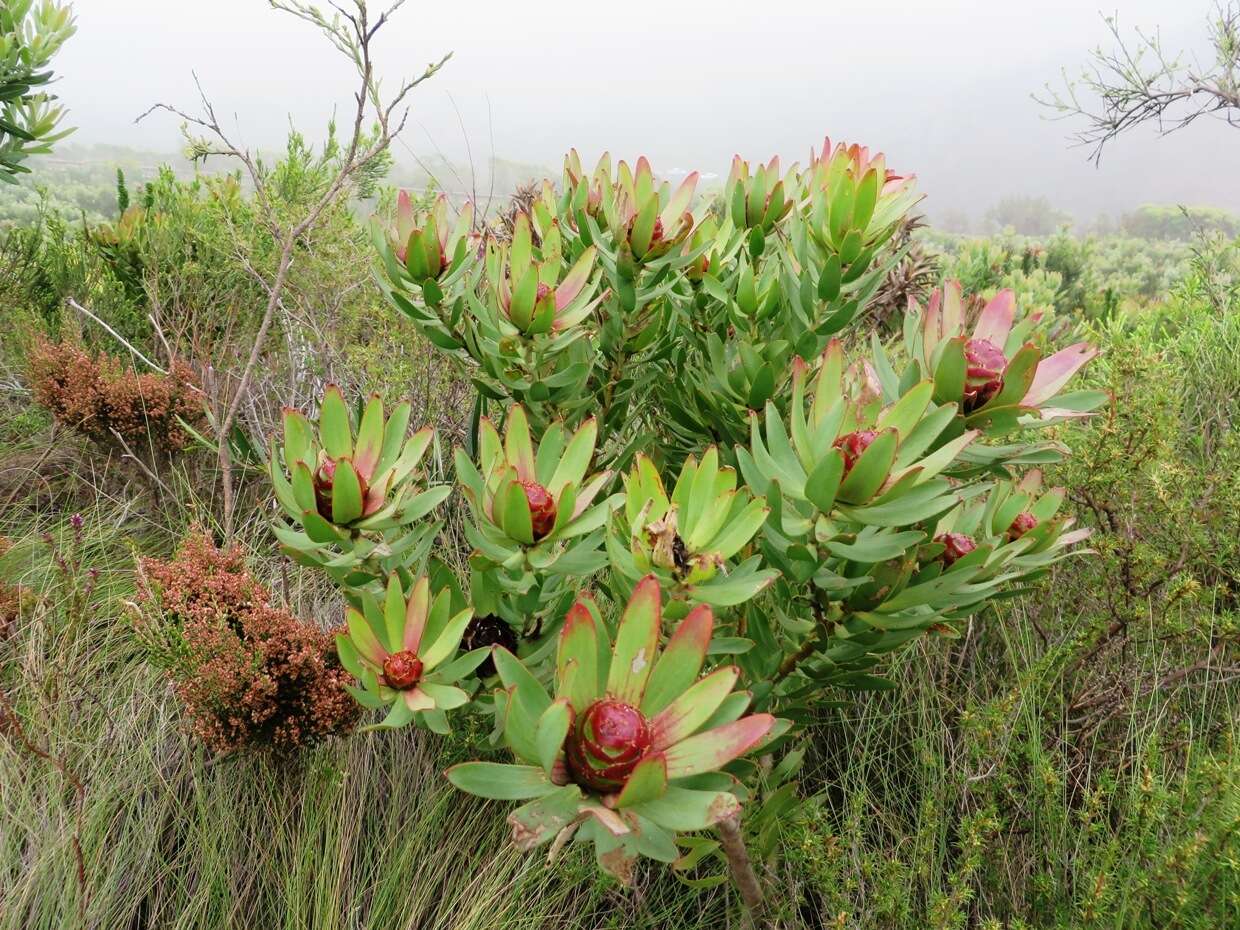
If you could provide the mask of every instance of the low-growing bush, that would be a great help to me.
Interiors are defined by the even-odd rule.
[[[29,379],[36,402],[50,410],[58,422],[97,442],[112,446],[119,439],[140,449],[152,448],[163,453],[181,452],[192,440],[182,421],[199,427],[203,419],[202,406],[195,394],[196,383],[192,369],[185,362],[173,361],[169,373],[138,373],[127,369],[117,360],[102,353],[95,355],[72,343],[41,340],[34,345],[29,356]]]
[[[219,549],[206,534],[198,531],[187,538],[171,561],[142,560],[143,599],[148,607],[139,631],[155,663],[165,669],[183,703],[195,735],[215,751],[226,751],[242,747],[290,750],[351,729],[358,716],[358,707],[343,687],[349,679],[337,660],[332,634],[300,620],[287,611],[272,605],[269,591],[249,573],[239,548]]]

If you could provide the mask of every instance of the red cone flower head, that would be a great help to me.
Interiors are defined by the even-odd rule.
[[[571,732],[565,748],[569,769],[576,782],[599,792],[610,792],[620,788],[651,744],[651,733],[647,720],[637,708],[616,700],[602,699],[591,705],[585,712],[575,732]]]
[[[844,470],[843,475],[847,476],[861,455],[877,437],[878,432],[870,430],[863,430],[847,434],[836,439],[833,446],[841,451],[844,459]]]
[[[946,547],[940,557],[946,567],[950,567],[959,559],[976,549],[976,544],[972,538],[965,534],[953,533],[947,533],[936,536],[934,541],[942,544]]]
[[[1015,517],[1007,530],[1006,534],[1008,541],[1015,541],[1023,536],[1038,524],[1038,520],[1029,512],[1022,512]]]
[[[1001,349],[987,339],[969,339],[965,346],[965,358],[967,363],[964,402],[965,412],[971,412],[981,407],[999,391],[1002,385],[1002,374],[1007,365],[1007,360]]]
[[[525,493],[531,516],[531,525],[533,537],[536,542],[549,534],[554,527],[557,514],[555,501],[547,490],[541,485],[534,481],[522,481],[521,485]]]
[[[388,656],[383,663],[383,676],[387,685],[392,688],[399,690],[406,690],[417,684],[420,679],[423,668],[423,663],[414,653],[408,650],[404,650]]]

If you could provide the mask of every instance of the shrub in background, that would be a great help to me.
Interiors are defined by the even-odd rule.
[[[139,374],[124,367],[121,362],[102,353],[94,355],[73,343],[38,340],[29,353],[29,378],[36,401],[51,411],[58,422],[106,446],[116,445],[118,436],[133,449],[151,449],[165,455],[183,451],[192,440],[182,421],[199,428],[204,420],[201,400],[195,395],[196,379],[188,364],[174,360],[168,374],[153,372]]]
[[[338,661],[331,633],[306,623],[270,603],[270,593],[247,571],[239,548],[220,550],[204,532],[187,537],[172,560],[145,559],[140,564],[146,613],[139,631],[157,664],[165,668],[190,719],[195,735],[215,750],[225,751],[243,747],[292,750],[353,728],[360,708],[345,689],[351,678]]]

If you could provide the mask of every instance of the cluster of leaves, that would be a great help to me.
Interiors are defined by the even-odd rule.
[[[117,440],[170,454],[184,450],[193,438],[189,430],[203,422],[202,402],[195,395],[196,380],[193,371],[184,362],[174,362],[168,374],[152,372],[140,374],[125,368],[120,361],[102,353],[93,355],[74,343],[38,340],[29,353],[29,379],[36,401],[51,411],[57,421],[95,441],[112,446]]]
[[[47,0],[8,0],[0,10],[0,182],[13,183],[16,174],[30,172],[22,162],[31,155],[49,152],[53,143],[67,135],[68,131],[56,132],[65,112],[44,89],[53,78],[47,66],[76,28],[68,5]]]
[[[219,549],[205,532],[198,532],[185,539],[172,560],[143,559],[141,566],[144,600],[149,609],[140,631],[154,659],[167,670],[197,737],[214,750],[226,751],[244,747],[288,751],[352,729],[361,709],[346,690],[350,677],[337,658],[331,635],[271,604],[270,593],[247,571],[240,548]]]
[[[988,601],[1045,572],[1083,537],[1060,512],[1064,489],[1044,488],[1039,467],[1060,460],[1065,447],[1027,432],[1086,414],[1106,400],[1099,392],[1064,392],[1069,380],[1096,352],[1084,342],[1050,352],[1049,314],[1020,314],[1011,290],[974,303],[952,282],[905,313],[898,340],[851,352],[840,338],[908,248],[892,242],[917,198],[912,185],[866,149],[827,143],[804,167],[736,162],[718,203],[694,204],[696,174],[673,189],[642,159],[633,167],[605,156],[591,173],[570,153],[559,190],[549,182],[514,215],[505,239],[476,234],[470,206],[453,218],[445,198],[419,210],[407,196],[375,237],[387,296],[479,391],[470,437],[454,456],[455,478],[470,506],[468,604],[445,589],[437,621],[425,620],[434,510],[451,490],[418,463],[436,442],[428,429],[407,437],[408,405],[387,416],[379,398],[353,406],[329,387],[314,423],[289,410],[270,473],[285,519],[275,530],[286,553],[331,575],[352,605],[340,650],[370,706],[392,706],[388,720],[446,730],[445,712],[466,703],[473,674],[499,680],[469,704],[495,716],[494,739],[519,761],[470,763],[449,773],[458,787],[487,797],[531,801],[509,817],[518,846],[592,841],[602,868],[625,880],[639,854],[673,862],[692,841],[678,834],[719,824],[730,831],[759,771],[746,752],[784,753],[829,690],[891,687],[873,671],[884,655],[927,633],[948,634]],[[450,665],[463,689],[437,676],[469,622],[468,605],[476,616],[512,627],[505,643],[472,651]],[[419,653],[423,627],[446,637]]]

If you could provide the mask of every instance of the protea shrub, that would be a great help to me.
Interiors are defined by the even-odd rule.
[[[1024,417],[1045,422],[1084,415],[1103,402],[1096,393],[1066,394],[1063,389],[1075,373],[1097,355],[1097,349],[1085,343],[1076,343],[1045,357],[1037,344],[1030,339],[1038,320],[1031,316],[1017,322],[1015,296],[1011,290],[1003,290],[985,304],[971,332],[965,332],[965,304],[959,282],[949,282],[933,293],[924,311],[912,308],[906,330],[908,349],[923,375],[934,380],[936,401],[955,401],[967,426],[985,423],[1011,430]]]
[[[1003,291],[971,315],[958,285],[950,284],[904,314],[901,346],[848,338],[902,258],[916,181],[865,147],[827,142],[803,165],[737,160],[718,199],[700,197],[696,172],[678,180],[658,177],[646,158],[615,162],[605,154],[591,170],[570,152],[560,179],[530,188],[500,234],[473,235],[471,210],[401,201],[395,231],[377,228],[381,283],[390,300],[478,391],[466,439],[452,456],[467,558],[434,560],[438,506],[450,492],[418,467],[427,434],[406,437],[407,409],[385,417],[374,399],[355,415],[337,393],[325,397],[318,424],[291,414],[271,472],[285,520],[276,533],[289,555],[323,570],[343,588],[349,625],[339,644],[356,699],[387,722],[447,730],[448,714],[492,714],[492,741],[505,758],[456,765],[447,777],[474,795],[523,803],[508,815],[518,847],[592,843],[601,867],[626,881],[638,855],[669,862],[724,857],[747,904],[758,906],[762,885],[746,854],[740,812],[792,804],[800,722],[845,691],[896,687],[881,675],[883,657],[925,635],[949,635],[985,604],[1075,551],[1083,536],[1061,512],[1063,489],[1043,489],[1035,467],[1068,453],[1056,440],[1030,440],[1028,431],[1095,410],[1103,398],[1068,385],[1096,350],[1082,343],[1054,350],[1055,333]],[[721,845],[689,834],[715,828]],[[442,565],[468,567],[468,584]]]
[[[436,528],[422,522],[447,496],[451,488],[430,484],[420,464],[435,436],[428,427],[409,435],[410,403],[399,403],[388,415],[380,398],[372,396],[355,416],[337,385],[328,385],[323,394],[317,426],[302,412],[287,408],[283,415],[283,442],[274,444],[269,471],[277,501],[285,518],[273,528],[285,552],[297,562],[322,569],[339,583],[381,591],[392,571],[425,557]]]
[[[570,434],[559,421],[548,427],[537,445],[532,441],[530,421],[521,405],[509,408],[503,440],[489,419],[482,419],[479,426],[479,467],[460,449],[456,456],[457,475],[476,522],[466,528],[467,537],[483,564],[498,565],[515,571],[552,570],[557,563],[580,549],[582,538],[600,529],[616,501],[595,502],[612,477],[609,470],[589,475],[597,436],[597,422],[590,418]]]

